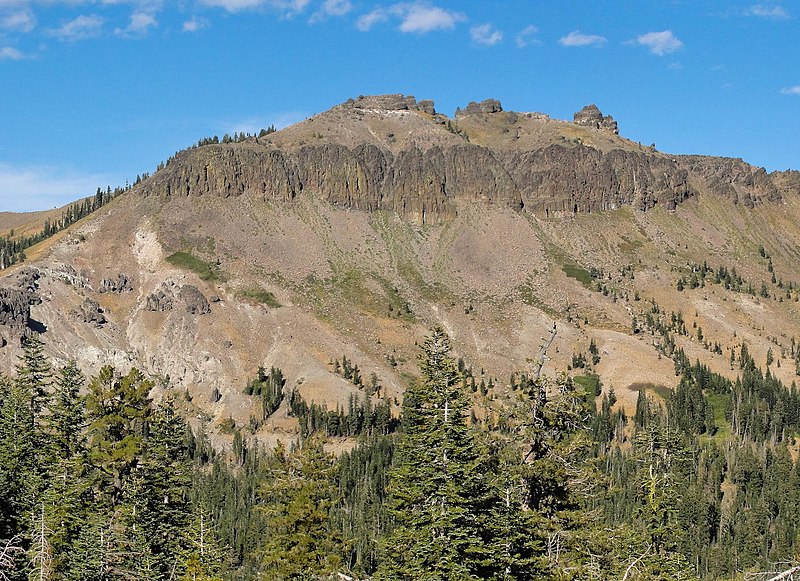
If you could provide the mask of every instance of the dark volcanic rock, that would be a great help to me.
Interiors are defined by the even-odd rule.
[[[768,174],[765,169],[753,166],[740,159],[704,156],[676,156],[677,161],[694,175],[701,179],[710,192],[730,199],[735,203],[743,203],[747,208],[763,202],[777,202],[783,200],[783,194],[791,191],[800,192],[800,179],[795,172]]]
[[[295,152],[288,152],[252,147],[209,146],[183,154],[187,159],[158,173],[143,189],[144,194],[198,196],[210,194],[223,197],[250,195],[269,201],[291,201],[302,191],[313,192],[334,205],[367,211],[382,210],[394,211],[403,217],[421,223],[434,222],[455,216],[455,198],[501,204],[518,209],[522,207],[521,198],[507,171],[490,150],[467,144],[445,149],[435,147],[425,150],[413,148],[402,151],[397,155],[368,143],[351,149],[341,145],[304,146]]]
[[[604,116],[596,105],[592,104],[586,106],[578,112],[574,113],[573,123],[580,125],[587,126],[617,134],[619,133],[617,122],[610,116]]]
[[[473,115],[488,114],[502,112],[503,110],[502,106],[499,100],[493,99],[487,99],[480,102],[469,102],[467,106],[464,110],[458,109],[456,111],[456,117],[464,115]]]
[[[23,328],[27,326],[30,320],[30,309],[32,297],[28,290],[17,288],[6,288],[0,288],[0,325],[6,326]]]
[[[125,274],[119,273],[116,279],[106,278],[101,280],[98,292],[102,293],[109,292],[123,293],[128,292],[132,292],[133,288],[129,280]]]
[[[207,314],[211,312],[211,309],[208,301],[204,295],[195,287],[191,285],[183,285],[178,294],[179,299],[183,301],[188,312],[192,314]]]
[[[789,192],[800,193],[800,174],[793,172],[768,174],[739,160],[690,156],[667,156],[611,135],[617,133],[617,123],[591,104],[574,115],[575,123],[609,133],[596,148],[568,138],[556,127],[544,132],[548,139],[530,144],[531,149],[489,146],[499,127],[510,136],[536,127],[508,128],[528,123],[514,112],[503,112],[500,102],[492,99],[470,104],[456,115],[476,126],[475,143],[451,137],[458,130],[447,117],[432,113],[432,103],[401,95],[386,95],[349,100],[339,109],[353,109],[361,114],[334,117],[337,123],[368,123],[372,111],[425,112],[409,126],[420,129],[420,139],[396,140],[410,115],[379,115],[383,139],[369,126],[373,138],[353,146],[351,136],[362,132],[343,129],[348,145],[332,141],[311,144],[302,137],[287,144],[249,142],[209,145],[182,152],[163,169],[136,190],[142,195],[165,197],[189,196],[248,197],[276,203],[292,203],[299,195],[311,195],[339,207],[367,211],[386,210],[415,223],[436,223],[454,218],[460,203],[496,204],[518,210],[524,208],[545,211],[596,211],[628,205],[644,210],[660,205],[671,210],[684,200],[701,192],[720,194],[747,205],[780,200]],[[443,125],[451,129],[442,137]]]
[[[584,212],[617,208],[627,204],[643,211],[660,204],[669,209],[695,193],[689,184],[687,171],[666,158],[614,149],[607,154],[586,146],[570,147],[552,145],[542,150],[511,155],[505,164],[512,169],[512,175],[517,184],[523,184],[523,198],[526,208],[537,210]]]
[[[77,310],[72,313],[78,320],[85,323],[92,324],[96,327],[100,327],[106,323],[107,319],[103,313],[103,310],[97,302],[90,298],[86,298]]]
[[[145,309],[149,311],[159,312],[163,312],[172,310],[174,301],[174,295],[171,290],[164,286],[156,292],[151,294],[146,298],[145,305]]]

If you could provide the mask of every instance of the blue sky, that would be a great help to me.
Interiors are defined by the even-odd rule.
[[[435,100],[437,109],[451,116],[457,106],[490,97],[501,99],[505,109],[542,112],[566,120],[585,104],[594,103],[618,120],[622,135],[669,152],[735,156],[771,170],[800,169],[800,3],[628,0],[601,2],[561,0],[405,1],[307,0],[0,0],[0,210],[22,211],[49,208],[95,192],[96,186],[121,185],[202,137],[290,124],[357,95],[399,92]]]

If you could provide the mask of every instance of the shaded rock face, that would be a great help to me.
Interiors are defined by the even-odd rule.
[[[145,305],[146,310],[154,312],[164,312],[172,310],[174,301],[174,294],[167,288],[163,287],[156,292],[151,294],[146,298]]]
[[[128,278],[125,274],[119,273],[116,279],[108,278],[102,279],[98,288],[98,292],[102,293],[109,292],[119,293],[132,292],[133,288]]]
[[[73,312],[73,316],[78,320],[87,324],[91,324],[96,327],[102,327],[107,321],[102,309],[96,301],[90,298],[86,298],[80,306],[80,307]]]
[[[617,134],[619,133],[618,125],[612,116],[604,116],[596,105],[592,104],[586,106],[578,112],[574,113],[573,122],[578,125],[586,126]]]
[[[304,146],[293,152],[252,147],[232,148],[224,146],[210,146],[182,154],[184,158],[153,177],[142,190],[144,195],[181,196],[217,195],[223,197],[250,195],[269,201],[290,202],[303,191],[310,191],[337,206],[370,211],[388,210],[417,223],[434,222],[454,217],[456,198],[504,205],[521,210],[522,201],[515,184],[506,170],[490,150],[469,144],[443,149],[436,146],[426,150],[414,148],[401,151],[398,155],[370,144],[364,144],[352,149],[339,145]]]
[[[7,285],[0,288],[0,347],[5,346],[11,338],[19,339],[28,334],[39,325],[31,318],[31,306],[36,305],[42,302],[38,294],[38,281],[41,275],[37,269],[28,267],[21,269],[14,275],[6,279]]]
[[[26,290],[18,288],[0,288],[0,325],[11,327],[17,327],[21,329],[27,327],[30,319],[31,294]]]
[[[582,140],[549,137],[528,149],[513,147],[513,140],[500,147],[470,143],[470,136],[433,108],[433,103],[398,94],[353,98],[337,108],[353,109],[361,115],[335,117],[336,123],[368,123],[373,110],[380,112],[382,143],[370,125],[366,126],[375,140],[307,144],[302,137],[290,142],[251,142],[204,146],[178,154],[166,168],[144,182],[138,190],[144,196],[174,197],[213,196],[227,198],[247,196],[273,203],[291,203],[300,195],[312,195],[340,208],[368,211],[385,210],[416,224],[444,222],[455,217],[459,203],[497,205],[519,210],[570,212],[588,212],[630,205],[643,211],[658,205],[669,209],[700,192],[723,195],[748,207],[763,201],[779,201],[787,193],[800,191],[800,174],[793,172],[768,174],[739,160],[693,156],[667,156],[650,149],[645,151],[626,140],[612,136],[618,133],[617,123],[591,104],[574,115],[574,124],[604,132],[601,147],[584,144]],[[476,124],[475,141],[485,138],[481,128],[521,126],[525,120],[513,112],[504,112],[499,101],[488,99],[457,111],[456,117]],[[396,149],[389,146],[395,134],[386,123],[397,123],[397,133],[423,127],[420,139],[411,139]],[[331,134],[355,135],[365,127],[326,127]],[[100,290],[119,292],[126,287],[123,281],[105,281]],[[418,112],[424,115],[381,115],[383,111]],[[153,306],[157,311],[168,306],[156,296]],[[520,130],[506,131],[511,141]]]
[[[176,293],[175,289],[176,287],[175,283],[165,283],[155,292],[150,294],[145,301],[145,309],[152,312],[165,312],[173,310],[177,301],[182,303],[188,313],[198,315],[208,314],[212,311],[209,302],[202,292],[193,285],[182,285]]]
[[[198,315],[207,314],[211,312],[210,304],[204,295],[195,287],[191,285],[183,285],[178,294],[179,299],[184,302],[187,312]]]
[[[760,203],[782,201],[784,193],[800,191],[800,172],[788,172],[768,174],[764,168],[752,166],[740,159],[702,156],[677,156],[678,162],[705,182],[706,186],[715,194],[725,196],[735,203],[741,203],[750,208]]]
[[[456,110],[456,117],[467,115],[473,115],[488,114],[502,112],[503,110],[502,106],[499,100],[493,99],[487,99],[480,102],[469,102],[466,108],[462,110],[460,108]]]
[[[695,193],[690,185],[688,172],[673,161],[662,157],[656,157],[613,149],[607,154],[586,146],[570,147],[551,145],[545,149],[510,155],[506,162],[516,183],[521,184],[523,199],[526,208],[534,210],[581,212],[619,208],[624,205],[630,205],[637,209],[646,210],[660,205],[672,210],[679,203]]]

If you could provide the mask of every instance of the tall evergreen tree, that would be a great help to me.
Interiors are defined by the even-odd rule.
[[[397,445],[396,465],[391,474],[390,491],[392,512],[396,526],[386,542],[387,552],[378,573],[380,579],[462,580],[488,577],[486,570],[491,568],[481,532],[480,513],[488,509],[488,483],[482,469],[473,434],[467,423],[469,407],[451,351],[450,340],[442,328],[435,328],[423,344],[420,360],[421,379],[406,391],[403,412],[403,433]]]
[[[262,510],[266,513],[267,539],[263,551],[264,572],[271,579],[282,581],[312,579],[336,573],[342,565],[342,556],[347,548],[339,533],[333,529],[330,523],[330,514],[334,493],[334,459],[324,452],[321,441],[312,437],[305,440],[299,450],[286,454],[282,445],[278,445],[273,455],[267,481],[262,492]]]

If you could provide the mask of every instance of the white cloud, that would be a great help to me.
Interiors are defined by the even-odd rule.
[[[796,86],[789,87],[781,89],[780,93],[782,94],[789,95],[800,95],[800,85],[796,85]]]
[[[369,31],[374,25],[388,20],[389,15],[385,9],[381,8],[377,8],[370,12],[359,17],[356,23],[357,29],[363,32]]]
[[[0,162],[0,209],[7,211],[33,211],[58,207],[94,193],[98,186],[117,182],[107,176],[82,174],[60,168],[39,166],[16,166]]]
[[[559,43],[563,46],[573,47],[576,46],[593,46],[600,47],[606,44],[608,40],[604,37],[599,35],[584,34],[577,30],[570,33],[566,36],[559,39]]]
[[[524,48],[530,45],[537,44],[542,44],[539,40],[533,37],[539,32],[539,27],[532,25],[527,26],[515,36],[515,42],[518,48]]]
[[[16,49],[12,47],[0,47],[0,60],[20,60],[24,58],[23,53]]]
[[[634,43],[648,48],[649,52],[656,55],[661,56],[677,51],[683,46],[683,42],[673,35],[671,30],[656,32],[649,32],[639,36],[635,39]]]
[[[196,32],[202,29],[207,27],[209,24],[207,20],[195,17],[190,20],[184,22],[182,26],[182,32]]]
[[[498,30],[490,23],[486,23],[481,25],[473,26],[470,31],[470,35],[473,41],[476,43],[488,46],[493,46],[499,43],[503,37],[502,31]]]
[[[784,8],[779,5],[769,5],[757,4],[749,7],[744,13],[747,16],[752,16],[776,20],[785,20],[791,18]]]
[[[34,16],[29,10],[19,10],[3,16],[0,20],[0,29],[18,31],[28,33],[35,27],[36,21]]]
[[[353,7],[351,0],[324,0],[319,10],[313,13],[309,22],[314,23],[322,21],[330,17],[340,17],[345,15],[352,11]]]
[[[400,10],[402,14],[402,21],[400,25],[399,30],[403,32],[420,33],[425,33],[437,30],[449,30],[455,27],[457,23],[466,19],[463,14],[446,10],[435,6],[422,3],[413,3],[415,4],[403,6]]]
[[[444,9],[426,2],[397,3],[385,8],[380,7],[360,17],[355,24],[360,31],[368,31],[376,24],[394,18],[400,21],[398,28],[401,32],[422,34],[438,30],[451,30],[460,22],[466,20],[466,16],[462,13]]]
[[[222,8],[229,12],[234,12],[265,7],[280,11],[284,16],[289,17],[293,16],[303,11],[308,5],[311,0],[200,0],[201,3],[207,6]]]
[[[49,34],[66,41],[73,41],[94,36],[100,33],[105,20],[97,15],[81,15],[66,23],[59,28],[51,30]]]
[[[146,34],[149,28],[157,26],[158,23],[154,15],[147,12],[136,11],[132,14],[129,25],[124,29],[116,28],[115,33],[125,36],[140,35]]]

